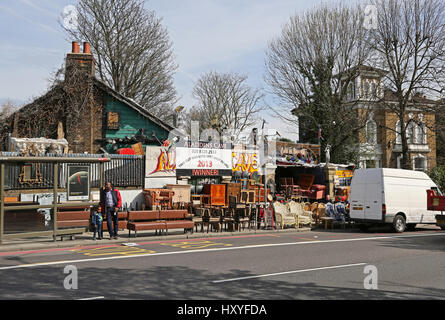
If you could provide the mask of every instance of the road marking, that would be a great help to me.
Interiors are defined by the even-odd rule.
[[[71,251],[88,256],[100,256],[121,255],[127,255],[144,254],[155,253],[155,251],[141,248],[137,247],[132,247],[119,246],[115,247],[104,247],[88,249],[76,249]]]
[[[49,249],[33,250],[22,251],[12,252],[0,252],[0,257],[3,256],[19,255],[34,254],[44,253],[59,252],[76,250],[81,249],[99,248],[108,247],[116,247],[121,245],[119,244],[112,244],[110,245],[102,246],[104,245],[85,246],[81,246],[62,248],[53,248]]]
[[[237,281],[258,278],[275,276],[289,274],[300,273],[314,271],[333,269],[344,268],[349,267],[366,265],[366,263],[357,263],[355,264],[340,265],[334,266],[322,267],[307,269],[290,271],[274,273],[259,275],[243,277],[227,279],[219,280],[212,281],[212,283],[219,283]]]
[[[249,238],[264,237],[270,237],[275,235],[267,234],[255,234],[254,235],[250,235],[230,236],[212,237],[202,238],[190,239],[186,240],[191,242],[194,241],[216,240],[229,239]],[[139,245],[153,244],[168,243],[183,242],[184,240],[185,239],[180,239],[178,240],[170,240],[166,241],[164,240],[156,241],[142,242],[138,242]]]
[[[248,249],[270,247],[289,246],[302,245],[319,244],[345,242],[368,241],[386,239],[407,238],[411,238],[435,236],[445,236],[444,232],[439,233],[412,235],[391,236],[381,237],[372,237],[364,238],[344,239],[322,240],[282,243],[251,245],[235,247],[214,248],[169,252],[165,252],[133,255],[127,256],[118,256],[98,258],[84,259],[47,262],[0,267],[0,271],[4,270],[44,266],[88,262],[112,260],[122,259],[137,258],[141,257],[170,255],[195,253],[223,251],[230,250],[239,250]]]
[[[0,252],[0,256],[10,256],[30,254],[45,253],[49,252],[68,251],[79,249],[84,249],[104,247],[117,247],[122,245],[120,242],[119,244],[101,245],[97,245],[85,246],[79,245],[74,247],[58,248],[45,249],[10,252]],[[227,236],[205,238],[189,239],[186,241],[218,240],[221,239],[231,239],[246,238],[269,237],[277,235],[263,234],[256,234],[252,235]],[[163,240],[143,242],[138,242],[137,245],[143,245],[152,244],[181,242],[185,239],[180,239],[178,240]]]
[[[316,238],[312,238],[298,237],[294,237],[294,238],[302,240],[313,241],[317,241]]]
[[[88,300],[92,300],[105,299],[105,297],[103,296],[99,296],[97,297],[86,298],[76,299],[79,300],[85,300],[83,301]]]
[[[192,241],[194,242],[188,241],[178,242],[174,243],[170,243],[166,242],[167,243],[159,243],[161,244],[159,245],[176,247],[184,249],[201,249],[213,246],[224,246],[226,247],[233,246],[232,244],[220,243],[209,241],[205,240],[207,241]]]

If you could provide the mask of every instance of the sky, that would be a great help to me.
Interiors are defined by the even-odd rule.
[[[146,2],[145,7],[156,12],[169,32],[178,69],[174,77],[175,84],[180,99],[178,104],[189,108],[195,104],[191,93],[195,83],[202,74],[210,71],[223,72],[237,72],[248,76],[248,83],[252,88],[267,89],[264,79],[265,65],[265,54],[269,41],[278,36],[283,26],[291,16],[312,8],[322,2],[317,0],[151,0]],[[17,104],[27,103],[46,92],[51,74],[61,66],[67,53],[71,50],[71,44],[59,23],[62,12],[66,6],[76,4],[77,0],[0,0],[0,104],[8,99]],[[266,128],[278,130],[282,136],[295,140],[299,139],[295,129],[283,124],[272,112],[266,110],[259,116],[267,121]],[[267,92],[265,102],[269,106],[280,102]]]

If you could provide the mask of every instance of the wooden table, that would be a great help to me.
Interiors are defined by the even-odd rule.
[[[331,228],[332,229],[333,229],[334,223],[334,219],[330,217],[322,217],[321,220],[323,224],[324,222],[324,229],[326,230],[328,229],[328,225],[330,222]]]

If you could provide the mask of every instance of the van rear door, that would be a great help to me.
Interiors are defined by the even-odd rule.
[[[350,217],[353,219],[361,219],[361,220],[365,218],[364,216],[366,193],[366,185],[361,183],[362,184],[351,184],[350,194],[349,199],[350,197]]]
[[[367,184],[366,189],[366,198],[364,212],[364,218],[367,220],[382,220],[382,210],[383,190],[382,185],[377,183]]]
[[[367,220],[375,220],[382,221],[382,208],[384,187],[382,173],[382,169],[370,169],[368,172],[366,187],[366,198],[364,212],[364,218]]]

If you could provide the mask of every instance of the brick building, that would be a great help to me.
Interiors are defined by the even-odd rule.
[[[99,80],[95,78],[95,62],[88,43],[84,43],[82,53],[78,42],[72,42],[72,52],[67,54],[63,80],[55,83],[47,93],[21,108],[7,119],[0,129],[0,150],[8,150],[8,137],[33,138],[42,137],[52,139],[64,138],[68,141],[70,150],[75,153],[103,153],[104,151],[112,153],[118,149],[140,142],[144,145],[160,145],[168,136],[173,127],[156,117],[132,100],[124,96]]]
[[[354,107],[358,112],[367,117],[365,129],[358,135],[359,151],[359,166],[363,168],[385,167],[392,168],[401,168],[402,142],[400,132],[400,122],[396,113],[387,106],[397,103],[397,99],[391,91],[382,89],[382,79],[387,71],[367,66],[360,66],[358,75],[352,82],[348,88],[347,98],[348,102],[354,102]],[[413,170],[426,171],[436,166],[436,137],[434,129],[435,123],[435,114],[431,112],[425,112],[429,106],[431,111],[436,102],[420,94],[415,94],[406,113],[405,120],[413,119],[408,126],[406,134],[408,141],[408,151]]]

